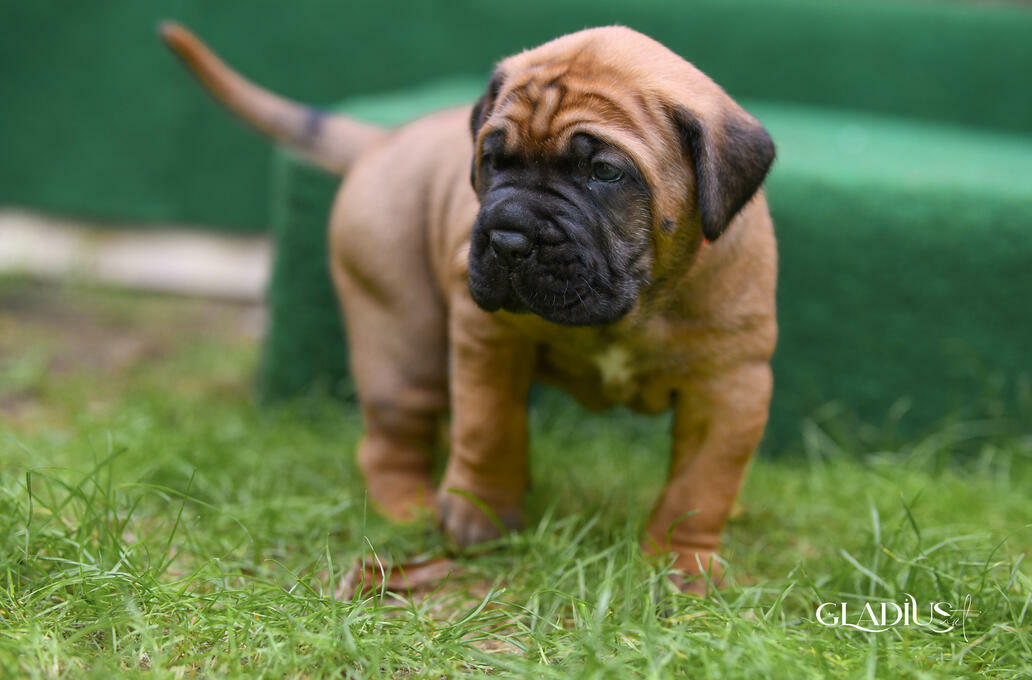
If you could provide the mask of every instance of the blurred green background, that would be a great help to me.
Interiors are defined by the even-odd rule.
[[[782,254],[779,302],[782,333],[775,364],[777,387],[768,446],[797,437],[804,419],[846,414],[865,422],[917,430],[952,414],[1008,411],[1030,390],[1032,326],[1027,300],[1032,280],[1032,7],[981,2],[774,0],[447,2],[248,2],[110,0],[102,3],[5,2],[0,9],[0,202],[144,227],[153,222],[176,222],[238,232],[270,232],[278,248],[269,300],[272,317],[259,377],[262,396],[275,399],[324,386],[346,393],[347,357],[325,268],[325,215],[337,181],[275,151],[211,103],[155,37],[157,21],[170,17],[189,25],[241,72],[276,92],[387,124],[475,97],[496,59],[584,26],[621,22],[653,36],[702,68],[765,123],[780,153],[767,185]]]
[[[329,104],[357,94],[390,91],[456,74],[484,76],[496,59],[569,31],[597,24],[623,23],[652,35],[698,65],[737,98],[816,104],[1021,132],[1032,132],[1032,88],[1028,87],[1032,22],[1028,8],[978,4],[803,0],[696,0],[683,2],[607,0],[495,2],[473,0],[368,2],[313,0],[291,3],[264,0],[236,3],[195,0],[5,1],[0,8],[0,201],[107,219],[176,221],[256,231],[269,225],[270,149],[208,102],[154,37],[158,21],[173,17],[192,27],[244,73],[276,91],[307,102]]]

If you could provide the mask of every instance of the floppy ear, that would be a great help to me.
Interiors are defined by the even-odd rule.
[[[483,95],[474,103],[471,115],[470,124],[475,147],[478,134],[480,129],[490,115],[503,82],[504,76],[500,71],[496,70],[489,81],[487,89]],[[470,180],[472,185],[476,187],[477,163],[478,158],[473,157]]]
[[[685,153],[689,155],[695,169],[697,200],[703,234],[711,242],[720,236],[734,217],[759,189],[775,157],[774,144],[767,132],[757,120],[742,110],[729,110],[716,120],[703,120],[681,105],[673,110],[672,116],[680,134]]]
[[[475,139],[481,127],[489,116],[502,85],[504,78],[503,74],[499,71],[495,71],[490,80],[486,91],[474,104],[471,117],[471,129],[474,139]]]

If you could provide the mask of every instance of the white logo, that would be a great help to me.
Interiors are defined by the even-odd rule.
[[[820,604],[816,610],[816,618],[820,625],[845,627],[872,633],[884,632],[896,626],[913,626],[925,628],[931,632],[943,634],[959,628],[967,641],[966,621],[980,613],[971,609],[971,596],[966,596],[962,607],[956,607],[950,602],[933,602],[922,608],[911,594],[906,593],[902,605],[894,602],[865,603],[858,611],[845,602],[827,602]]]

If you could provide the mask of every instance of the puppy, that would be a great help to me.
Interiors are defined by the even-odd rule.
[[[527,395],[534,379],[559,386],[593,410],[621,404],[648,414],[673,409],[673,449],[668,481],[652,514],[642,546],[651,553],[672,553],[686,589],[703,589],[700,572],[720,573],[715,557],[720,535],[767,419],[773,380],[769,363],[776,342],[776,245],[762,183],[774,158],[774,145],[762,126],[698,69],[652,39],[624,27],[595,28],[568,35],[501,61],[481,98],[471,107],[443,111],[391,131],[314,111],[260,89],[233,72],[181,26],[164,24],[162,36],[220,102],[258,129],[345,177],[331,214],[329,255],[333,280],[346,315],[348,339],[365,428],[357,456],[373,502],[386,515],[403,520],[429,508],[460,545],[497,537],[499,527],[482,506],[512,529],[521,524],[521,501],[528,484]],[[451,449],[444,478],[436,488],[431,475],[431,451],[439,423],[450,413]]]

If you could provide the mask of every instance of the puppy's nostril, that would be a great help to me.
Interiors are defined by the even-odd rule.
[[[532,242],[525,236],[517,232],[498,230],[493,230],[490,235],[490,244],[495,254],[504,260],[512,260],[524,257],[529,254],[532,249]]]

